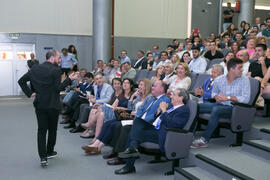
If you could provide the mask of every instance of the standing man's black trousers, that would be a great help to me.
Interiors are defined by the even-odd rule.
[[[54,147],[56,143],[57,130],[58,118],[59,114],[59,110],[55,109],[38,109],[36,108],[35,110],[37,118],[38,126],[37,138],[38,146],[38,150],[40,158],[45,158],[47,157],[47,153],[51,153],[54,151]],[[47,130],[48,132],[48,140],[46,144],[46,140]]]

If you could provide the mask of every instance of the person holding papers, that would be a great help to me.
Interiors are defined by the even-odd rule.
[[[189,118],[189,108],[185,105],[189,98],[188,92],[184,89],[178,89],[174,90],[170,97],[173,107],[170,106],[170,99],[164,94],[167,90],[161,81],[157,81],[152,89],[152,93],[153,97],[157,97],[157,100],[154,100],[153,103],[147,103],[141,106],[145,107],[142,112],[137,112],[135,120],[129,136],[129,140],[128,147],[125,151],[119,154],[119,158],[126,158],[126,165],[122,168],[115,171],[115,174],[122,174],[135,173],[136,171],[134,164],[136,159],[140,156],[137,149],[141,142],[149,142],[158,143],[160,147],[161,151],[164,151],[164,143],[166,135],[165,127],[172,128],[183,128],[187,122]],[[156,118],[156,112],[161,115]]]
[[[83,133],[82,137],[87,137],[95,135],[93,139],[92,138],[92,143],[96,141],[96,139],[99,135],[102,129],[104,122],[113,120],[116,118],[115,115],[114,111],[119,109],[123,110],[127,110],[128,102],[130,98],[131,94],[133,94],[134,86],[134,82],[130,79],[127,78],[123,80],[122,90],[123,88],[122,94],[117,98],[116,99],[112,105],[106,104],[100,105],[102,106],[93,107],[95,110],[95,108],[98,110],[92,112],[92,110],[91,110],[88,121],[87,123],[81,124],[82,127],[86,129],[87,130]]]

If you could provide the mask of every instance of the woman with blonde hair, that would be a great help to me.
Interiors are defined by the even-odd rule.
[[[168,92],[172,92],[178,88],[183,88],[187,90],[188,90],[191,84],[191,80],[188,76],[190,72],[188,65],[186,63],[182,63],[182,62],[177,66],[176,73],[177,75],[170,85],[168,91]]]
[[[84,152],[89,155],[98,154],[101,152],[102,147],[110,142],[114,134],[114,129],[117,124],[121,124],[121,120],[113,119],[115,120],[108,121],[105,123],[101,131],[101,132],[97,138],[93,143],[93,144],[86,146],[82,146],[82,149],[86,151]],[[130,115],[134,116],[137,110],[148,96],[151,96],[151,83],[149,79],[143,79],[139,81],[139,85],[138,89],[130,98],[128,104],[128,110],[131,111]]]
[[[159,65],[155,71],[155,77],[154,75],[151,79],[151,83],[154,84],[155,81],[160,80],[164,80],[162,79],[166,76],[164,76],[165,71],[165,67],[162,65],[160,65],[160,67]]]

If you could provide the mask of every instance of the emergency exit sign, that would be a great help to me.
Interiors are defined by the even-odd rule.
[[[20,37],[20,33],[9,33],[9,38],[12,39],[18,39]]]

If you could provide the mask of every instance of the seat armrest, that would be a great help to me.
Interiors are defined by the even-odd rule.
[[[248,104],[236,102],[231,102],[232,105],[237,106],[245,107],[250,108],[255,107],[253,106]]]
[[[166,131],[171,132],[181,133],[185,133],[185,134],[189,132],[189,131],[183,129],[177,128],[166,128],[165,127]]]

